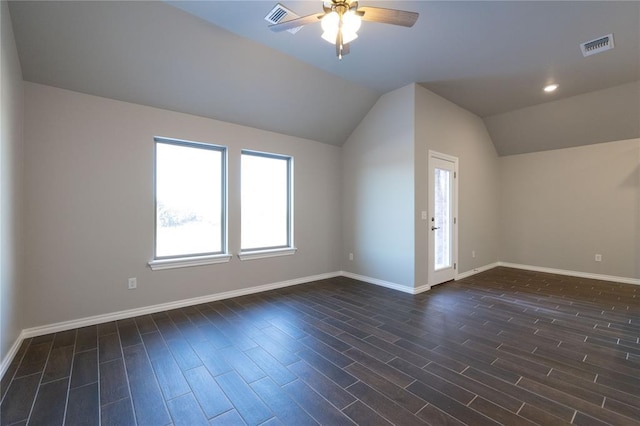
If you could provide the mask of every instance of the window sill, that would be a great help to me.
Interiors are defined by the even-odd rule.
[[[238,256],[241,261],[258,259],[291,255],[296,253],[297,249],[293,247],[289,247],[285,248],[263,250],[249,251],[239,253]]]
[[[153,271],[159,270],[179,268],[198,266],[221,263],[228,263],[233,255],[227,254],[218,254],[216,255],[199,256],[167,259],[163,259],[150,261],[148,264]]]

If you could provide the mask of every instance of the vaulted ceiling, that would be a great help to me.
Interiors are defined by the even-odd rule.
[[[381,94],[415,82],[484,118],[501,155],[538,150],[529,141],[518,140],[518,129],[508,129],[501,123],[514,124],[509,115],[518,112],[520,121],[523,111],[561,105],[584,105],[578,97],[622,87],[629,100],[612,105],[640,123],[640,81],[640,2],[619,2],[515,1],[511,2],[403,1],[383,2],[362,0],[361,4],[420,12],[418,23],[410,29],[365,21],[349,55],[338,62],[332,46],[320,38],[320,25],[307,26],[295,34],[270,32],[264,19],[276,1],[115,2],[111,1],[39,2],[10,2],[10,11],[25,80],[115,99],[209,117],[341,146]],[[584,59],[578,44],[613,32],[616,48]],[[280,1],[299,16],[321,11],[321,1]],[[560,132],[549,140],[544,149],[567,145],[567,132]],[[569,145],[602,142],[615,136],[605,134],[592,141],[570,141]],[[541,88],[552,81],[561,85],[553,94],[544,93]],[[631,123],[625,135],[640,131]]]

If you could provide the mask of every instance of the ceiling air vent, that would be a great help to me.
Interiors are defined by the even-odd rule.
[[[276,24],[282,22],[288,21],[300,17],[296,14],[282,5],[278,3],[267,15],[264,19],[271,24]],[[302,27],[297,27],[287,30],[287,31],[293,34],[297,33]]]
[[[580,44],[580,46],[583,56],[585,57],[605,51],[609,50],[614,48],[614,44],[613,33],[605,36]]]

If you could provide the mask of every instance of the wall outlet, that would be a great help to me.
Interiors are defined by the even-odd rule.
[[[476,257],[476,253],[475,250],[472,250],[472,258],[475,258]]]
[[[354,256],[353,253],[349,253],[349,260],[352,261],[354,260]]]
[[[137,287],[137,278],[133,277],[128,279],[128,289],[136,289]]]
[[[601,262],[602,260],[602,255],[600,254],[595,254],[595,261],[597,262]]]

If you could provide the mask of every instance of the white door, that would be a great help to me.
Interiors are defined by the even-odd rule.
[[[429,152],[429,177],[428,182],[429,188],[428,233],[429,248],[428,252],[429,274],[429,285],[433,286],[454,279],[456,275],[457,241],[457,178],[458,158],[430,151]]]

